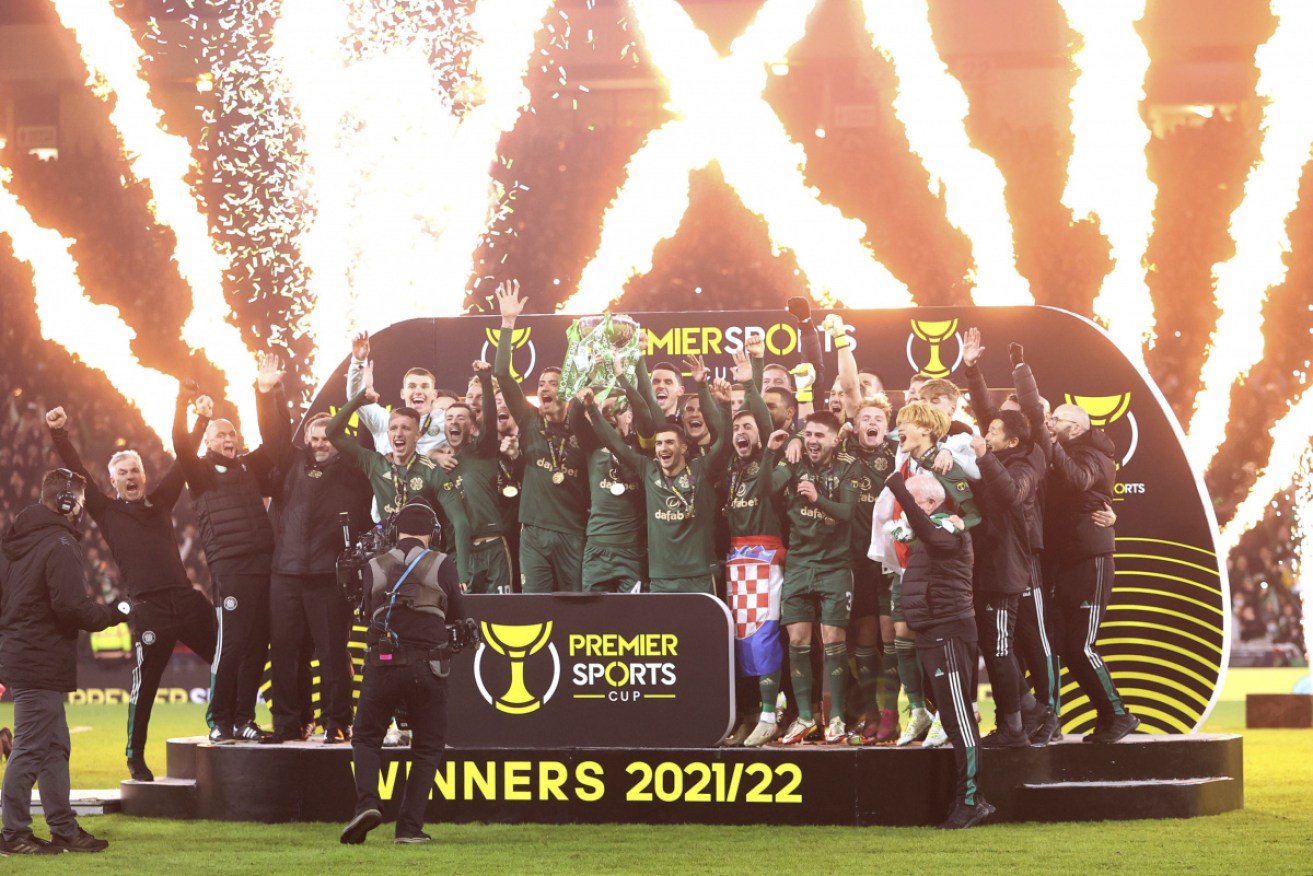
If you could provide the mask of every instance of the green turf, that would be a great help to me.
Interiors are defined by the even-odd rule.
[[[440,868],[473,873],[566,874],[617,873],[670,874],[866,872],[946,876],[1025,872],[1251,874],[1313,872],[1313,730],[1244,730],[1244,693],[1289,691],[1303,671],[1243,670],[1232,672],[1206,730],[1244,733],[1246,809],[1216,817],[1186,820],[988,826],[951,835],[923,828],[809,828],[787,827],[452,825],[429,826],[437,841],[430,846],[392,846],[383,827],[364,847],[338,845],[336,825],[266,825],[149,820],[110,816],[84,819],[84,827],[114,842],[107,854],[63,857],[58,862],[10,857],[0,864],[0,873],[60,872],[122,872],[131,867],[150,873],[395,873],[405,867]],[[122,776],[123,706],[70,706],[69,726],[89,728],[74,734],[73,775],[76,788],[114,787]],[[193,735],[203,729],[203,706],[158,706],[152,726],[151,763],[164,768],[163,740],[170,735]],[[12,707],[2,706],[0,725],[11,721]]]

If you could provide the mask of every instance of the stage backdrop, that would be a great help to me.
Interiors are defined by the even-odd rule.
[[[949,377],[963,387],[962,334],[969,327],[979,327],[987,350],[980,365],[992,389],[1011,389],[1007,342],[1022,343],[1042,393],[1055,405],[1068,401],[1079,403],[1116,443],[1119,462],[1115,501],[1117,524],[1116,582],[1110,607],[1100,631],[1099,645],[1124,697],[1150,732],[1185,733],[1201,726],[1218,694],[1229,652],[1231,612],[1225,568],[1215,552],[1216,521],[1199,476],[1188,464],[1179,425],[1149,375],[1121,352],[1096,324],[1067,312],[1047,307],[1005,308],[952,307],[897,310],[838,311],[849,328],[860,368],[879,373],[896,406],[911,375]],[[474,359],[492,361],[499,342],[513,346],[513,369],[532,395],[542,368],[562,364],[570,316],[523,316],[510,338],[502,338],[499,318],[478,316],[405,321],[375,334],[372,345],[377,388],[388,406],[397,404],[403,371],[417,365],[433,369],[440,385],[464,391]],[[643,325],[643,346],[650,363],[701,354],[718,375],[727,375],[748,331],[756,327],[766,335],[767,361],[793,365],[800,361],[798,332],[787,313],[728,312],[630,314]],[[1094,710],[1063,670],[1064,725],[1070,733],[1091,728]],[[336,410],[344,401],[347,358],[319,391],[310,411]],[[834,355],[825,341],[826,381],[834,379]],[[814,313],[818,325],[827,311]]]

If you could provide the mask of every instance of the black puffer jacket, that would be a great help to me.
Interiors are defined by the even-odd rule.
[[[69,692],[76,689],[78,630],[99,631],[119,621],[121,616],[111,608],[89,600],[84,583],[85,565],[77,528],[66,518],[43,505],[32,505],[20,512],[3,539],[3,550],[0,559],[0,680],[11,687]]]
[[[1019,594],[1030,585],[1032,555],[1034,551],[1031,536],[1037,514],[1036,503],[1037,490],[1044,477],[1044,453],[1038,446],[1028,443],[997,453],[990,452],[978,460],[983,480],[977,490],[984,525],[974,528],[976,589],[983,592]]]
[[[933,634],[938,627],[973,620],[975,615],[972,585],[973,551],[971,536],[966,530],[950,533],[938,526],[917,506],[900,473],[896,472],[886,481],[915,535],[900,587],[902,611],[908,626],[919,634]]]
[[[1102,430],[1093,429],[1067,444],[1053,443],[1051,468],[1046,481],[1045,514],[1045,549],[1061,563],[1073,562],[1097,555],[1114,553],[1115,533],[1113,527],[1101,527],[1093,522],[1092,513],[1111,503],[1116,469],[1114,444]]]

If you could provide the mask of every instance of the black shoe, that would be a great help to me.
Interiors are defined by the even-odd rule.
[[[1046,745],[1052,741],[1061,741],[1061,727],[1059,718],[1050,707],[1045,705],[1035,721],[1029,720],[1024,721],[1024,729],[1032,744],[1041,745]]]
[[[153,782],[155,778],[153,772],[149,768],[143,758],[139,757],[129,757],[126,762],[129,770],[131,779],[138,782]]]
[[[938,829],[947,830],[965,829],[977,825],[995,812],[995,807],[979,797],[974,807],[963,804],[957,805],[946,821],[938,825]]]
[[[94,853],[103,851],[109,847],[109,841],[102,839],[98,839],[79,827],[77,835],[71,839],[66,839],[52,834],[51,847],[61,851]]]
[[[217,726],[209,731],[208,738],[209,743],[213,745],[229,745],[234,744],[236,740],[231,730],[221,726]]]
[[[1109,721],[1105,730],[1091,735],[1087,740],[1097,743],[1104,744],[1116,743],[1134,731],[1140,724],[1140,720],[1134,715],[1128,712],[1121,715],[1115,716]]]
[[[303,724],[300,731],[300,741],[307,741],[315,734],[316,725],[313,721]]]
[[[1007,728],[1001,727],[984,736],[981,740],[981,747],[989,749],[1014,749],[1031,747],[1030,739],[1024,732],[1016,733],[1009,732]]]
[[[299,730],[293,732],[279,731],[277,730],[272,733],[267,733],[255,740],[262,745],[279,745],[287,742],[302,741]]]
[[[413,835],[397,835],[393,841],[397,844],[414,844],[427,843],[431,841],[431,836],[421,831],[420,833]]]
[[[324,744],[345,744],[351,741],[352,736],[350,727],[341,728],[336,727],[326,730]]]
[[[239,742],[254,742],[261,743],[274,734],[272,734],[260,728],[254,721],[249,721],[234,727],[233,734],[234,739]]]
[[[357,813],[340,834],[340,842],[344,844],[361,844],[365,842],[368,832],[380,825],[383,819],[379,810],[373,809],[368,809]]]
[[[0,840],[0,851],[9,854],[41,855],[62,854],[64,850],[56,847],[48,841],[39,838],[28,832],[12,840]]]
[[[1082,742],[1087,743],[1100,741],[1098,737],[1104,735],[1107,731],[1112,721],[1111,717],[1106,718],[1100,714],[1096,719],[1093,731],[1082,738]]]
[[[13,740],[13,735],[9,727],[0,727],[0,760],[7,760],[12,750]]]

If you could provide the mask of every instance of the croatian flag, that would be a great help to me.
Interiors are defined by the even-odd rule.
[[[779,621],[785,550],[778,539],[735,537],[727,561],[727,572],[730,608],[736,625],[736,653],[739,675],[747,677],[763,675],[780,670],[783,660],[783,646]]]

